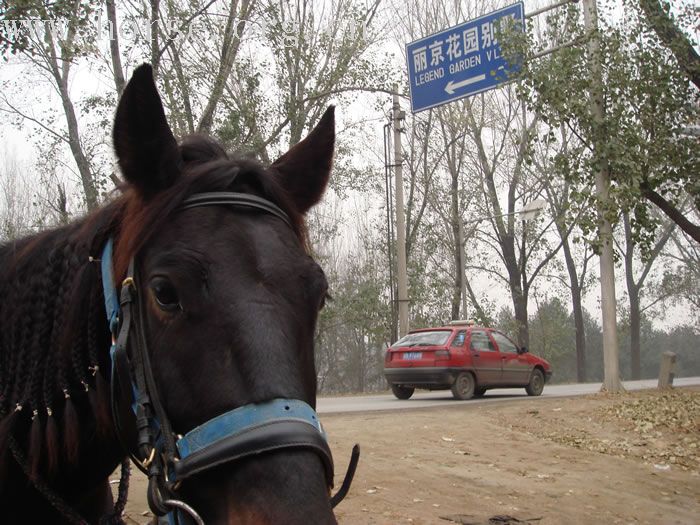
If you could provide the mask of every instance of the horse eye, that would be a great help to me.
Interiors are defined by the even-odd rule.
[[[152,279],[150,286],[158,306],[165,311],[172,312],[180,308],[179,299],[174,286],[169,280],[161,277],[159,277]]]

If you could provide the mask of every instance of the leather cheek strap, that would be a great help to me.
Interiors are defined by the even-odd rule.
[[[174,463],[175,480],[183,480],[209,469],[229,462],[265,453],[296,448],[310,450],[316,453],[323,463],[328,486],[332,488],[333,484],[334,470],[332,455],[328,445],[324,438],[318,430],[310,424],[303,421],[293,420],[275,420],[253,427],[231,436],[225,437],[190,455]]]

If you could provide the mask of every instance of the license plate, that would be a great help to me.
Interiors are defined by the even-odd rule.
[[[403,359],[406,360],[417,360],[421,359],[423,353],[419,352],[407,352],[403,354]]]

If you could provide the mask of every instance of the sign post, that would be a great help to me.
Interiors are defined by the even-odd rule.
[[[406,45],[412,111],[415,113],[494,88],[507,81],[512,74],[518,72],[520,68],[518,64],[510,64],[502,57],[498,37],[499,30],[510,20],[518,30],[524,31],[524,2],[520,2],[410,43]]]

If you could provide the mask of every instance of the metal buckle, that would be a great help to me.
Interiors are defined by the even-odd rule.
[[[152,448],[149,457],[145,459],[141,462],[143,467],[147,469],[150,466],[154,459],[156,450],[155,448]]]

